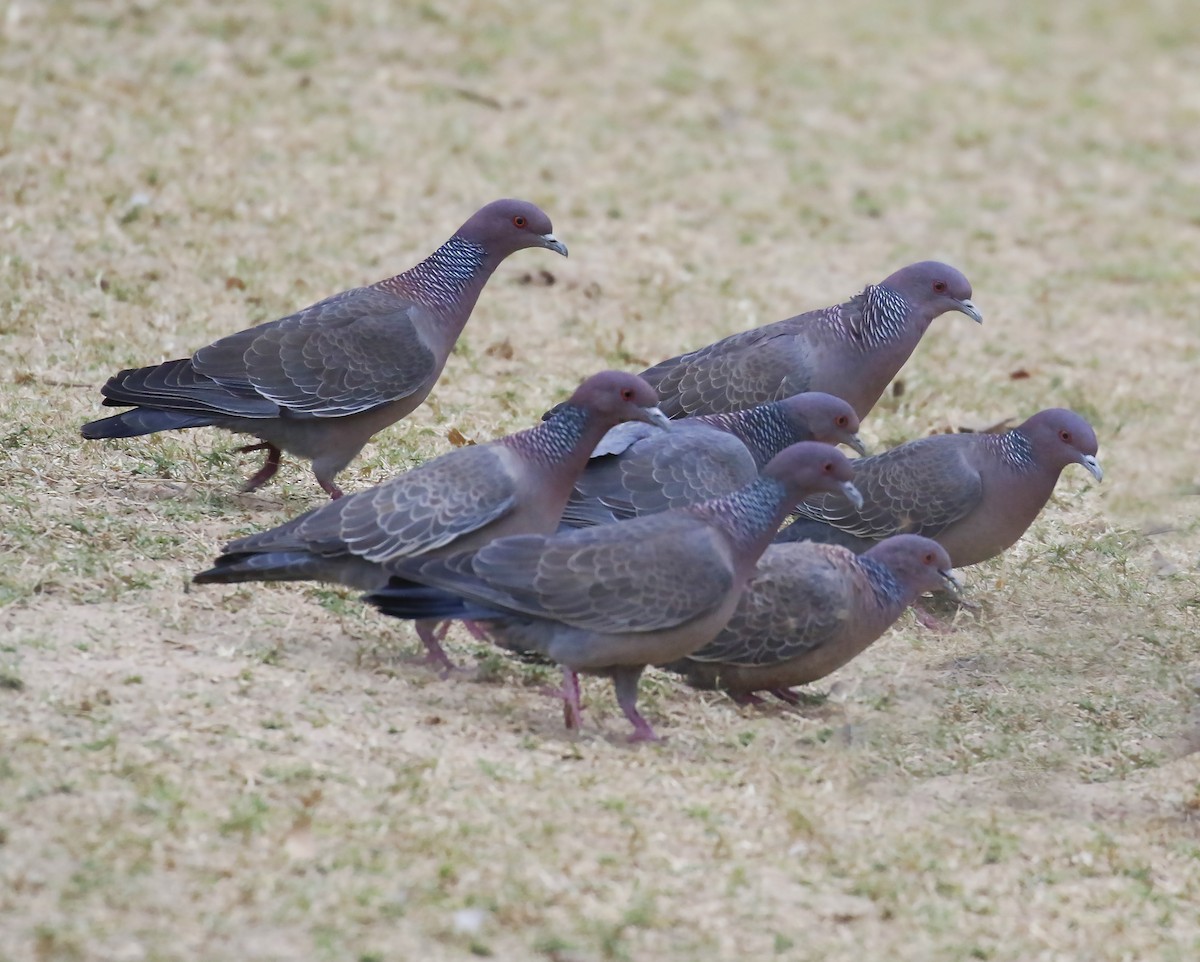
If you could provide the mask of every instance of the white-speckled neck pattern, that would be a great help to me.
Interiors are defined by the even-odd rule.
[[[440,311],[449,311],[459,306],[470,287],[486,279],[487,252],[484,247],[455,234],[423,261],[404,273],[383,282],[381,286],[389,287],[402,293],[422,305]]]
[[[527,458],[546,464],[559,464],[573,454],[584,434],[591,416],[589,410],[567,403],[558,406],[550,418],[534,427],[503,438],[500,442],[518,451]]]
[[[1021,471],[1031,470],[1037,466],[1031,441],[1018,430],[1013,429],[1002,434],[988,436],[989,441],[1001,460],[1016,470]]]

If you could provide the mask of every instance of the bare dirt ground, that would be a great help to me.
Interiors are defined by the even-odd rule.
[[[1200,280],[1200,16],[1193,2],[764,3],[276,2],[7,0],[0,20],[0,960],[604,959],[1189,960],[1200,957],[1200,767],[1195,391]],[[978,613],[935,635],[910,617],[826,685],[827,701],[799,711],[742,709],[653,673],[643,702],[667,742],[632,749],[605,683],[587,683],[584,733],[572,739],[538,688],[546,677],[455,636],[454,656],[483,666],[478,680],[442,681],[412,660],[416,639],[339,590],[310,586],[186,590],[225,539],[291,518],[321,496],[298,464],[257,495],[236,493],[253,466],[230,436],[203,431],[107,444],[81,442],[76,429],[99,411],[97,387],[116,368],[182,355],[218,336],[412,265],[482,202],[509,194],[544,205],[573,256],[520,253],[492,280],[430,406],[376,440],[341,479],[356,491],[446,449],[451,428],[481,439],[525,425],[583,376],[607,365],[635,368],[727,333],[836,301],[915,259],[943,258],[968,273],[987,324],[942,317],[863,432],[877,448],[947,427],[979,427],[1064,404],[1094,420],[1108,477],[1101,487],[1073,468],[1041,519],[1009,555],[966,572]]]

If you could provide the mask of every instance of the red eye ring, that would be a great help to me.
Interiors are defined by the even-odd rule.
[[[826,462],[823,468],[824,473],[834,473],[834,464],[830,462]]]
[[[632,401],[633,399],[634,393],[632,389],[626,388],[621,391],[621,396],[623,400],[628,401]]]
[[[933,283],[933,290],[940,294],[945,293],[947,289],[947,285],[945,281],[938,280]]]
[[[848,418],[844,415],[837,417],[835,424],[839,427],[845,428],[848,424]]]
[[[1060,431],[1060,439],[1065,443],[1071,443],[1072,439],[1071,433],[1068,430],[1064,429]]]
[[[514,226],[520,229],[526,227],[527,221],[523,215],[517,215],[512,218],[512,222]]]
[[[924,557],[923,562],[927,565],[933,564],[935,559],[933,553],[927,553]]]

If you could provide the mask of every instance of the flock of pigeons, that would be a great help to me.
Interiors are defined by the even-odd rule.
[[[258,437],[267,461],[245,486],[258,488],[278,470],[282,451],[306,458],[331,501],[271,530],[234,541],[196,583],[312,580],[352,586],[384,613],[413,621],[433,664],[453,669],[440,643],[453,620],[510,651],[547,658],[563,667],[564,716],[569,727],[580,725],[579,672],[608,675],[636,740],[657,737],[635,704],[640,676],[649,664],[681,674],[694,687],[723,690],[739,702],[757,702],[761,691],[794,703],[794,687],[828,675],[870,645],[923,593],[959,588],[951,569],[983,561],[1013,545],[1045,505],[1064,466],[1078,462],[1101,481],[1095,432],[1078,413],[1046,409],[1004,434],[935,434],[853,462],[832,445],[845,444],[866,455],[856,431],[934,319],[951,310],[981,322],[967,278],[945,263],[914,263],[838,305],[737,334],[634,374],[608,371],[593,375],[534,427],[487,443],[456,448],[370,490],[344,497],[334,479],[375,433],[409,414],[428,397],[489,276],[510,253],[535,246],[567,254],[543,211],[524,201],[500,200],[483,207],[431,255],[408,272],[327,298],[292,315],[220,339],[187,358],[116,374],[103,386],[104,404],[129,410],[82,426],[85,438],[116,438],[210,425]]]

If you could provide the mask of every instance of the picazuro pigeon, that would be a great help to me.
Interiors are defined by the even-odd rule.
[[[634,727],[633,740],[654,739],[654,732],[636,708],[638,681],[646,665],[681,659],[714,638],[731,616],[761,554],[796,499],[820,490],[856,499],[851,462],[834,448],[811,441],[791,446],[772,459],[757,479],[726,497],[622,522],[544,535],[503,538],[470,552],[431,561],[399,561],[386,566],[399,577],[366,599],[386,613],[403,618],[465,618],[482,623],[495,642],[511,650],[541,654],[564,668],[564,705],[568,727],[579,725],[580,710],[577,671],[606,675],[612,678],[619,704]]]
[[[525,431],[487,443],[454,449],[378,486],[320,506],[276,528],[229,543],[212,568],[195,576],[195,583],[235,583],[253,581],[332,581],[365,590],[383,587],[389,579],[383,564],[402,558],[427,558],[474,548],[505,535],[550,533],[556,528],[574,480],[598,441],[612,425],[631,419],[664,427],[669,423],[657,408],[654,391],[635,375],[612,371],[598,374],[585,381],[551,419]],[[449,669],[434,623],[419,621],[416,627],[434,662]]]
[[[536,206],[520,200],[498,200],[480,209],[444,244],[413,269],[366,287],[343,291],[289,316],[222,338],[187,358],[117,373],[101,388],[105,405],[133,409],[83,425],[81,433],[87,439],[132,437],[166,430],[213,426],[258,437],[262,443],[240,449],[267,451],[264,467],[245,483],[244,490],[254,490],[276,474],[283,450],[310,461],[318,483],[333,499],[342,495],[334,480],[373,435],[414,411],[429,395],[469,317],[482,288],[501,261],[517,250],[539,246],[567,255],[567,248],[554,236],[549,218]]]

